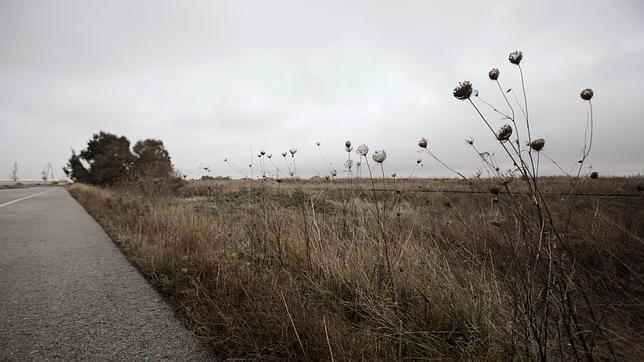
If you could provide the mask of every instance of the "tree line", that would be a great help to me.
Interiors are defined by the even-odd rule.
[[[68,177],[74,181],[95,185],[104,186],[138,183],[158,183],[172,180],[176,181],[181,179],[176,174],[171,162],[171,158],[162,141],[158,139],[148,139],[137,141],[134,147],[130,148],[130,142],[127,137],[100,131],[89,140],[86,148],[77,153],[72,148],[72,154],[63,170]]]

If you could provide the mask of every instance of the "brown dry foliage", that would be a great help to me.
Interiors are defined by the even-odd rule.
[[[169,298],[185,318],[188,326],[223,358],[282,359],[330,359],[331,353],[336,360],[381,360],[431,358],[486,359],[537,358],[540,345],[535,341],[534,316],[522,315],[520,298],[534,294],[520,292],[521,288],[538,286],[543,264],[535,263],[524,235],[527,227],[503,206],[510,200],[522,208],[520,181],[516,180],[498,195],[428,192],[451,189],[472,190],[465,182],[453,180],[387,180],[386,191],[372,192],[368,182],[337,180],[332,183],[293,180],[281,183],[265,181],[190,182],[174,196],[150,197],[136,191],[105,189],[76,184],[69,190],[111,234],[136,266]],[[566,296],[572,304],[575,327],[584,342],[591,343],[593,358],[635,359],[643,352],[642,319],[644,236],[644,197],[566,197],[551,195],[548,200],[553,217],[564,236],[567,250],[553,259],[566,278]],[[577,193],[636,194],[641,178],[600,178],[577,187]],[[557,344],[547,339],[543,344],[551,357],[573,359],[577,353],[560,338]],[[545,192],[566,193],[566,179],[544,178],[541,185]],[[562,333],[567,326],[555,313],[546,311],[544,320]],[[552,308],[564,306],[556,302],[557,285],[553,283]],[[480,180],[483,191],[496,182]],[[522,313],[536,313],[539,307]]]

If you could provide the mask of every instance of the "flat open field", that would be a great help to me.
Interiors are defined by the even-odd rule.
[[[161,185],[103,189],[74,183],[69,191],[109,232],[133,262],[174,304],[190,327],[222,358],[377,360],[439,358],[480,359],[538,358],[545,351],[563,358],[635,359],[644,352],[642,329],[644,310],[644,181],[641,177],[584,179],[573,185],[570,178],[539,178],[540,200],[532,199],[528,184],[518,178],[504,184],[496,180],[371,180],[193,181],[171,191]]]

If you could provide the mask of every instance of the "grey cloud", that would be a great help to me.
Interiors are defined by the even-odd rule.
[[[459,80],[470,79],[485,99],[501,107],[504,101],[486,75],[490,67],[500,67],[503,87],[520,90],[518,70],[506,61],[509,51],[522,49],[533,132],[547,139],[546,152],[563,164],[575,163],[583,136],[587,106],[577,95],[583,87],[595,88],[596,136],[591,162],[595,169],[614,174],[641,173],[644,147],[637,137],[643,133],[637,81],[644,78],[644,26],[640,20],[644,5],[639,1],[608,2],[592,1],[504,1],[500,2],[352,1],[213,1],[56,1],[6,1],[0,2],[0,180],[17,160],[23,178],[39,178],[41,166],[50,160],[59,171],[69,156],[69,147],[82,148],[93,132],[104,130],[128,136],[132,141],[153,136],[164,140],[177,167],[192,176],[199,176],[198,164],[209,164],[217,174],[234,174],[222,161],[225,157],[242,166],[250,161],[250,146],[277,154],[291,147],[299,147],[298,158],[308,174],[326,173],[314,142],[321,141],[325,156],[339,169],[346,156],[343,149],[345,139],[388,150],[387,169],[405,176],[418,158],[416,141],[427,135],[435,153],[466,173],[473,173],[480,164],[463,139],[474,136],[482,149],[500,152],[472,107],[451,97],[451,90]],[[448,176],[440,166],[427,159],[421,176]],[[495,128],[504,122],[486,109]],[[544,173],[557,171],[545,164]]]

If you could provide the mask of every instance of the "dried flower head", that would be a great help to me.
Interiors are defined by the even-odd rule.
[[[423,137],[423,139],[422,137],[418,143],[418,146],[422,148],[427,148],[428,144],[428,143],[427,139]]]
[[[372,157],[375,162],[380,163],[384,162],[386,158],[386,152],[383,150],[378,150],[373,153]]]
[[[357,147],[356,153],[361,156],[365,156],[367,155],[369,151],[369,147],[367,145],[363,144]]]
[[[262,150],[261,152],[260,150],[260,153],[262,156],[266,154],[266,151]]]
[[[225,157],[224,162],[227,162],[229,160],[226,158]]]
[[[488,189],[489,192],[494,195],[498,195],[500,192],[500,187],[496,185],[490,185]]]
[[[357,161],[359,162],[356,162],[356,166],[359,167],[361,166],[361,161]]]
[[[513,131],[511,126],[508,124],[504,124],[499,130],[497,134],[497,139],[500,141],[507,141],[510,137],[511,136]]]
[[[398,175],[395,173],[393,173],[391,174],[392,178],[394,178]]]
[[[416,163],[419,164],[422,162],[422,159],[418,158],[420,159],[417,159]]]
[[[290,176],[294,176],[294,171],[289,171]]]
[[[495,68],[494,68],[489,71],[488,75],[491,80],[497,80],[500,74],[500,73],[499,69]]]
[[[539,151],[540,151],[544,148],[545,144],[545,140],[543,138],[539,138],[534,140],[530,143],[531,150],[532,149],[538,152]]]
[[[352,143],[350,142],[352,141],[348,140],[345,142],[345,148],[351,148]]]
[[[472,145],[473,145],[474,141],[474,138],[472,137],[468,137],[470,138],[466,138],[465,141],[467,144]]]
[[[523,55],[521,51],[516,50],[509,54],[509,61],[513,64],[519,65],[523,57]]]
[[[464,100],[469,99],[471,95],[473,90],[472,85],[469,81],[462,81],[464,82],[459,82],[458,86],[454,88],[453,92],[453,96],[460,100]]]
[[[287,152],[283,152],[281,155],[284,157],[288,156],[287,155]]]
[[[292,149],[289,149],[290,154],[294,157],[294,156],[297,151],[298,150],[294,148],[290,148]]]
[[[350,170],[353,166],[353,160],[346,160],[344,164],[345,168],[346,168]]]
[[[597,179],[599,177],[599,173],[597,171],[593,171],[590,175],[590,178],[593,179]]]
[[[322,143],[318,141],[317,143],[316,141],[316,145],[319,147],[321,144]]]
[[[272,154],[267,154],[267,156],[266,154],[267,158],[270,158],[268,159],[272,158]]]
[[[589,88],[585,89],[580,93],[580,95],[583,100],[590,101],[592,98],[594,94],[593,90]]]
[[[337,171],[334,169],[331,170],[331,175],[332,177],[336,177],[337,175]]]

